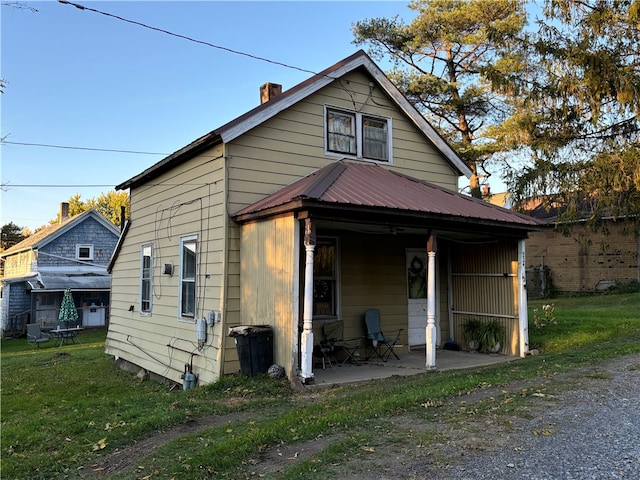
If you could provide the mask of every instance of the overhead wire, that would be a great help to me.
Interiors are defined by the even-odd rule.
[[[125,22],[192,42],[200,44],[250,58],[256,60],[315,75],[322,75],[312,70],[299,67],[282,62],[255,55],[215,44],[185,35],[172,32],[168,30],[148,25],[144,23],[129,19],[113,14],[99,10],[66,0],[58,0],[59,3],[73,6],[81,10],[89,11]],[[85,147],[61,145],[26,142],[17,142],[5,140],[5,138],[0,138],[0,144],[40,147],[77,150],[144,155],[169,155],[169,153],[118,149],[113,149],[93,147]],[[324,77],[337,81],[341,89],[345,91],[350,98],[357,111],[356,102],[351,91],[345,87],[340,78],[334,77],[330,75],[322,74]],[[15,186],[26,186],[35,187],[44,185],[12,185]],[[81,186],[94,186],[99,187],[107,185],[78,185]],[[59,187],[67,187],[76,185],[59,185]],[[368,95],[371,97],[371,90]],[[368,103],[369,97],[365,103]]]
[[[98,147],[87,147],[63,145],[48,144],[28,142],[18,142],[10,141],[0,138],[0,146],[5,144],[9,145],[26,146],[65,149],[71,150],[90,151],[130,154],[139,155],[152,155],[167,156],[172,154],[163,152],[153,152],[132,150],[120,149],[113,149]],[[206,154],[201,154],[202,157],[216,159],[220,157],[218,156],[214,157]]]
[[[89,11],[148,29],[186,40],[195,43],[218,49],[257,60],[314,75],[321,75],[337,82],[340,87],[350,98],[357,111],[356,102],[352,92],[344,86],[340,78],[335,77],[285,63],[222,46],[188,36],[172,32],[171,31],[126,18],[66,0],[58,0],[59,3],[73,6],[81,10]],[[145,155],[170,155],[166,153],[92,147],[84,147],[61,145],[26,142],[15,142],[6,140],[5,138],[0,138],[0,144],[53,148],[90,151]],[[110,187],[111,185],[98,184],[74,185],[61,184],[55,185],[33,184],[6,184],[0,186],[3,190],[9,187],[45,187],[58,188],[81,187]],[[369,101],[371,94],[371,89],[369,95],[363,106]]]
[[[135,25],[171,36],[224,51],[234,54],[243,56],[260,61],[306,73],[309,73],[315,76],[321,75],[337,82],[340,88],[350,97],[355,109],[356,103],[352,92],[346,88],[340,78],[318,72],[260,56],[201,40],[185,35],[172,32],[168,30],[156,27],[107,12],[84,6],[78,3],[65,0],[58,0],[59,3],[70,5],[82,10],[89,11]]]
[[[58,0],[59,3],[70,5],[75,7],[81,10],[85,10],[109,17],[155,31],[196,43],[250,58],[302,72],[318,75],[317,72],[266,58],[226,47],[218,45],[181,34],[175,33],[161,28],[148,25],[144,23],[129,19],[113,14],[95,9],[73,2],[66,0]],[[327,76],[333,79],[334,77]]]
[[[8,140],[1,139],[0,144],[4,144],[26,146],[44,147],[51,148],[68,149],[75,150],[98,151],[116,153],[122,153],[146,155],[169,155],[168,153],[158,152],[137,151],[133,150],[112,149],[92,147],[84,147],[72,146],[49,144],[22,142],[6,141]]]

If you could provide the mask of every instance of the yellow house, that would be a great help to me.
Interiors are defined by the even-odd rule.
[[[426,349],[425,369],[436,368],[436,350],[451,338],[461,343],[461,324],[470,317],[501,322],[507,334],[502,353],[524,356],[528,346],[523,240],[536,225],[535,220],[455,192],[459,175],[470,175],[469,169],[363,51],[358,52],[285,92],[276,84],[263,84],[261,105],[187,145],[116,188],[130,190],[131,214],[109,268],[112,276],[111,315],[105,351],[122,363],[179,383],[187,370],[197,376],[199,385],[214,382],[224,375],[238,372],[240,364],[230,329],[240,326],[269,325],[273,333],[273,361],[292,379],[313,383],[313,351],[324,323],[342,321],[345,337],[365,337],[363,314],[368,307],[380,310],[384,330],[402,329],[398,351],[418,345]]]

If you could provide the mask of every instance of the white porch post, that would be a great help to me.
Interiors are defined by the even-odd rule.
[[[518,241],[518,309],[519,329],[519,353],[521,357],[524,357],[529,348],[528,333],[528,310],[526,284],[526,261],[525,238]]]
[[[305,221],[305,234],[304,241],[306,258],[305,263],[304,292],[303,315],[303,329],[301,341],[301,370],[300,374],[303,383],[307,383],[313,380],[314,376],[312,369],[313,365],[313,326],[312,322],[313,314],[313,281],[314,253],[316,241],[315,234],[315,227],[312,222],[308,217]]]
[[[435,234],[431,234],[428,239],[427,248],[428,261],[427,270],[427,314],[426,337],[426,369],[435,369],[436,365],[436,347],[437,333],[435,324],[436,316],[436,253],[437,247]]]

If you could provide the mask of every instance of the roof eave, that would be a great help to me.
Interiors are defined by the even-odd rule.
[[[400,108],[441,152],[459,175],[463,175],[469,178],[472,173],[471,169],[465,164],[441,135],[429,123],[388,78],[380,68],[370,58],[364,51],[360,50],[351,56],[285,92],[266,104],[262,105],[233,121],[217,129],[224,142],[229,142],[277,114],[283,111],[348,73],[363,66],[367,71]]]
[[[113,268],[121,250],[125,239],[128,232],[131,224],[131,220],[127,220],[120,234],[120,236],[109,261],[106,268],[107,273],[111,274]]]
[[[136,187],[156,178],[162,174],[170,170],[176,165],[193,157],[205,150],[222,143],[222,139],[216,130],[214,130],[204,135],[153,165],[139,174],[120,184],[115,186],[115,190],[124,190],[129,188]]]
[[[441,152],[458,174],[470,177],[471,171],[444,139],[428,122],[387,77],[377,65],[363,50],[359,51],[286,91],[269,102],[260,105],[222,126],[212,131],[172,154],[139,174],[116,186],[117,191],[141,185],[157,177],[181,162],[192,158],[198,153],[213,146],[231,141],[314,93],[353,70],[363,66],[400,108]]]
[[[119,235],[118,228],[96,210],[92,208],[83,212],[68,219],[61,226],[34,243],[30,243],[15,250],[14,246],[4,252],[0,253],[0,259],[9,256],[31,250],[38,250],[66,233],[80,223],[86,218],[90,216],[92,217],[107,229],[112,231],[115,235]],[[28,241],[30,237],[22,241]],[[21,242],[16,245],[20,245]]]
[[[458,226],[476,225],[488,227],[494,227],[524,234],[529,231],[536,231],[544,229],[542,225],[514,223],[488,219],[481,219],[428,212],[405,210],[358,205],[348,205],[337,203],[329,203],[307,198],[297,198],[284,204],[254,212],[232,217],[238,223],[246,223],[288,213],[299,212],[305,210],[313,210],[317,214],[325,216],[329,214],[336,219],[342,215],[348,214],[357,216],[370,215],[380,219],[380,223],[402,223],[421,220],[426,220],[449,224],[453,227]]]

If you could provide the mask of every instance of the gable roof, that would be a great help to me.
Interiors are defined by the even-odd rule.
[[[400,109],[433,144],[449,162],[452,168],[462,175],[471,176],[471,171],[443,138],[397,88],[377,65],[362,49],[319,73],[224,125],[204,135],[135,176],[116,186],[116,191],[141,185],[153,179],[177,165],[214,146],[231,141],[302,100],[350,72],[363,68],[373,77],[386,94],[392,98]]]
[[[19,243],[0,253],[0,257],[5,257],[25,250],[41,248],[67,232],[84,221],[89,218],[93,218],[117,236],[120,234],[120,230],[103,216],[94,209],[90,209],[80,214],[72,217],[61,223],[59,223],[43,228]]]
[[[441,220],[501,226],[534,231],[540,226],[536,220],[518,213],[387,169],[379,165],[339,161],[322,168],[265,198],[233,214],[234,221],[244,222],[286,212],[315,206],[325,208],[336,207],[364,212],[381,212],[418,217],[422,219]]]

